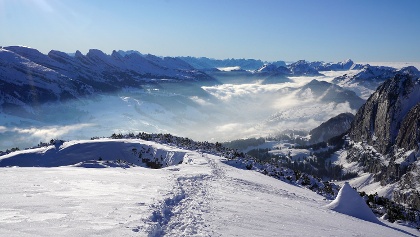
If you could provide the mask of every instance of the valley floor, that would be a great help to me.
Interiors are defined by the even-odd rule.
[[[368,222],[332,211],[324,207],[329,202],[309,190],[303,189],[252,171],[238,169],[223,163],[221,157],[195,152],[186,152],[183,164],[156,170],[141,167],[125,168],[85,168],[69,166],[46,168],[30,168],[16,167],[0,168],[0,236],[419,236],[419,231],[388,223],[381,225]]]

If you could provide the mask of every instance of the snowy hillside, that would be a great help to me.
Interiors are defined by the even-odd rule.
[[[11,167],[0,168],[1,199],[0,236],[30,236],[34,235],[47,236],[85,236],[90,235],[113,236],[244,236],[417,236],[419,231],[394,224],[377,224],[330,210],[325,206],[330,203],[312,191],[277,180],[256,172],[240,169],[227,165],[221,157],[189,150],[185,150],[142,140],[106,140],[60,142],[48,147],[16,152],[0,158],[3,165],[6,160]],[[182,158],[182,164],[169,166],[162,169],[151,169],[135,165],[123,166],[99,166],[114,158],[135,162],[134,147],[138,152],[144,148],[156,151],[155,156]],[[98,168],[88,168],[95,160]],[[41,167],[35,167],[38,161]]]

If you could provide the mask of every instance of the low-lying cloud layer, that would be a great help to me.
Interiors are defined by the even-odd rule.
[[[94,99],[81,102],[45,106],[44,110],[51,117],[61,118],[54,122],[24,120],[23,125],[16,126],[11,120],[3,122],[4,126],[0,126],[0,150],[16,146],[25,147],[34,145],[41,141],[48,141],[53,138],[60,139],[89,138],[95,136],[109,136],[113,133],[137,133],[141,131],[152,132],[172,133],[176,135],[188,137],[196,140],[223,141],[248,137],[255,137],[273,135],[283,130],[290,129],[310,130],[330,118],[343,112],[357,112],[350,108],[349,103],[323,103],[310,96],[310,92],[299,95],[295,89],[314,79],[314,77],[296,77],[290,82],[279,84],[261,84],[260,82],[239,84],[227,84],[203,87],[204,93],[192,96],[188,96],[176,91],[169,92],[160,90],[120,92],[116,95],[100,96]],[[74,112],[64,118],[61,114],[54,115],[55,107],[73,108]],[[331,80],[334,76],[316,77],[316,79]]]

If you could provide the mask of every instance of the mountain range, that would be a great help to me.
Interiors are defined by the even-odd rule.
[[[0,83],[2,88],[0,96],[0,103],[4,112],[18,115],[33,114],[35,106],[48,102],[57,102],[81,98],[99,94],[116,92],[124,88],[133,88],[140,89],[149,84],[154,85],[165,82],[184,82],[217,84],[217,81],[203,72],[199,71],[180,59],[167,57],[162,58],[151,55],[142,55],[132,52],[123,56],[115,51],[109,56],[98,50],[92,49],[84,56],[79,50],[72,56],[62,52],[53,50],[46,55],[42,54],[38,50],[26,47],[16,46],[0,48]],[[26,109],[17,111],[15,107]]]
[[[278,152],[277,159],[269,159],[263,164],[237,150],[223,150],[221,143],[195,142],[187,138],[175,137],[169,134],[149,135],[144,133],[124,135],[114,133],[110,138],[70,141],[51,140],[49,144],[40,143],[37,148],[15,152],[18,148],[1,152],[0,167],[19,176],[12,166],[33,167],[38,166],[54,168],[52,172],[65,173],[61,168],[75,171],[79,168],[139,168],[146,182],[163,190],[164,195],[156,204],[147,198],[148,206],[141,216],[144,224],[125,223],[125,228],[137,232],[144,230],[153,237],[165,234],[193,235],[197,233],[187,227],[192,226],[211,235],[215,229],[204,224],[206,218],[233,220],[224,211],[222,216],[210,216],[212,208],[224,209],[218,203],[228,203],[229,212],[239,209],[236,201],[254,191],[258,196],[258,208],[262,208],[279,198],[303,201],[312,214],[331,218],[335,216],[319,207],[327,203],[314,194],[286,186],[276,189],[267,186],[267,179],[244,170],[257,171],[288,183],[310,189],[329,199],[337,195],[337,188],[322,179],[303,173],[302,170],[315,173],[314,169],[322,168],[326,175],[340,173],[333,177],[353,177],[349,184],[363,183],[359,187],[374,184],[386,187],[388,197],[411,208],[420,210],[420,72],[414,67],[406,67],[399,70],[389,67],[357,64],[350,60],[337,63],[309,62],[302,60],[289,64],[280,61],[270,63],[252,59],[231,59],[223,60],[187,57],[160,57],[135,51],[114,51],[109,55],[93,48],[85,56],[79,51],[72,55],[54,50],[45,55],[35,49],[20,46],[0,47],[0,110],[3,116],[12,115],[10,124],[0,126],[0,134],[36,132],[37,127],[18,127],[28,121],[17,121],[22,118],[36,119],[40,105],[55,105],[45,109],[58,108],[67,101],[81,101],[85,98],[101,100],[105,105],[96,109],[110,111],[104,115],[85,112],[101,103],[81,102],[85,107],[76,112],[88,115],[71,117],[86,127],[99,125],[93,123],[113,113],[120,115],[119,119],[131,128],[140,123],[158,127],[158,123],[200,133],[195,124],[208,130],[232,133],[240,129],[246,130],[272,128],[286,121],[318,123],[309,133],[307,138],[293,134],[290,143],[280,144],[274,152],[265,146],[267,154]],[[300,205],[275,201],[279,211],[286,207],[288,216]],[[328,81],[317,80],[329,71],[346,73]],[[41,216],[41,220],[59,221],[61,217],[55,208],[49,217]],[[24,193],[25,197],[32,197],[45,192],[31,185],[35,193]],[[246,120],[251,114],[258,114],[257,125]],[[161,184],[151,177],[157,174],[169,184]],[[49,188],[58,187],[55,183],[64,184],[62,180],[54,178],[54,183],[48,183]],[[74,116],[71,105],[63,106],[62,110]],[[329,224],[312,217],[312,221],[326,228]],[[369,230],[371,234],[385,233],[382,227]],[[11,224],[16,216],[14,210],[7,210]],[[164,169],[155,173],[142,170],[147,167]],[[339,196],[332,211],[345,203]],[[345,193],[353,192],[350,196],[359,196],[345,183]],[[232,185],[243,188],[231,197]],[[241,200],[240,205],[253,206],[254,201]],[[382,225],[371,212],[369,220]],[[246,208],[239,216],[250,218]],[[293,225],[304,220],[294,216]],[[271,116],[257,106],[269,108]],[[353,235],[362,235],[359,230],[351,229]],[[4,180],[11,182],[12,178],[2,173]],[[221,227],[221,222],[213,220],[211,224]],[[122,103],[132,110],[117,108]],[[321,117],[331,118],[319,125]],[[18,226],[2,225],[17,231]],[[277,220],[278,214],[266,211]],[[258,234],[261,229],[253,228],[253,234]],[[265,231],[279,231],[276,226]],[[300,153],[299,158],[293,157],[293,152]],[[256,107],[251,107],[251,102],[258,102]],[[286,164],[297,169],[281,167]],[[345,224],[353,221],[339,219]],[[284,189],[295,189],[292,194]],[[110,124],[117,120],[104,120]],[[231,115],[234,119],[222,120]],[[25,182],[23,191],[29,189]],[[269,202],[259,203],[269,197]],[[219,197],[220,192],[228,198]],[[346,212],[355,209],[346,207]],[[116,107],[110,100],[116,100]],[[13,191],[10,196],[17,197]],[[303,198],[309,195],[311,200]]]

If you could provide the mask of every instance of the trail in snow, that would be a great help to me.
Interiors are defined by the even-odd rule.
[[[210,229],[208,217],[215,213],[211,204],[211,200],[214,199],[212,190],[210,190],[210,182],[219,181],[224,178],[224,172],[214,161],[209,158],[207,154],[201,154],[201,156],[196,156],[195,161],[206,167],[210,167],[210,173],[206,174],[199,173],[187,175],[176,175],[176,184],[171,193],[171,197],[167,198],[161,203],[154,205],[155,209],[150,219],[153,223],[149,228],[149,236],[161,236],[165,235],[170,236],[189,236],[193,235],[208,236],[216,236],[214,230]]]
[[[328,203],[320,196],[296,186],[286,184],[282,182],[255,172],[242,170],[226,165],[217,156],[191,153],[190,166],[185,166],[180,169],[184,172],[174,173],[176,183],[171,191],[163,201],[153,205],[153,214],[145,221],[149,223],[148,236],[158,237],[165,236],[275,236],[280,234],[286,236],[321,236],[330,235],[353,236],[392,236],[405,234],[413,236],[410,232],[402,231],[394,227],[389,228],[328,210],[322,206]]]

